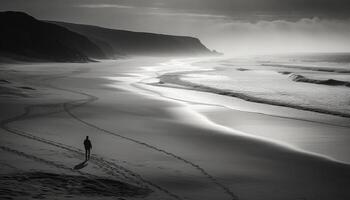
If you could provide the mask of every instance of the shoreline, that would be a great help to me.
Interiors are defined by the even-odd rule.
[[[199,118],[202,118],[203,122],[210,124],[210,126],[216,127],[219,130],[226,130],[230,133],[230,132],[234,135],[245,138],[254,140],[265,143],[269,145],[273,145],[279,148],[287,149],[291,151],[295,151],[295,152],[314,157],[324,159],[338,164],[350,166],[350,161],[342,161],[327,155],[314,152],[303,149],[284,142],[283,141],[273,140],[273,138],[263,137],[249,133],[250,132],[244,132],[229,126],[229,125],[224,123],[215,116],[211,116],[207,111],[201,111],[202,109],[189,108],[197,114],[194,115],[200,115]],[[141,90],[150,91],[161,98],[169,99],[170,101],[183,102],[186,104],[194,104],[192,105],[199,104],[197,105],[220,107],[224,109],[233,110],[221,105],[212,105],[204,103],[189,101],[182,99],[178,99],[174,98],[156,90],[152,90],[152,89],[141,86],[134,86]],[[261,113],[257,113],[244,111],[234,110],[237,112],[247,113],[255,115],[255,114],[260,115],[266,115]],[[306,120],[290,118],[285,118],[287,119],[300,121],[304,121]],[[269,117],[284,118],[280,116],[271,116],[267,115]],[[310,121],[308,122],[315,123],[321,123],[323,122]],[[227,111],[217,111],[219,114]],[[332,124],[325,124],[332,126],[339,126]],[[182,88],[175,88],[178,89],[184,89]],[[346,126],[345,128],[350,128]]]
[[[229,90],[225,90],[212,87],[194,83],[193,82],[181,80],[180,76],[190,73],[200,73],[204,71],[188,71],[186,72],[179,72],[167,73],[162,75],[158,77],[161,83],[152,83],[155,85],[167,87],[171,87],[171,85],[177,85],[182,86],[187,89],[199,91],[212,93],[220,95],[227,96],[240,99],[251,102],[271,105],[276,106],[287,107],[307,111],[315,112],[323,114],[327,114],[341,117],[350,118],[350,114],[322,109],[320,108],[313,108],[292,104],[286,103],[279,101],[275,101],[257,97],[243,93],[239,92],[234,92]],[[165,83],[172,84],[169,86],[163,84]]]
[[[206,106],[211,106],[219,108],[216,115],[221,115],[222,113],[229,118],[237,120],[233,113],[241,113],[251,116],[255,116],[256,120],[261,119],[271,119],[267,121],[283,121],[284,124],[287,120],[291,124],[295,124],[296,127],[302,125],[309,129],[314,126],[317,127],[325,127],[328,132],[320,130],[319,135],[317,132],[318,128],[312,128],[316,130],[312,132],[312,137],[324,137],[328,135],[332,137],[331,133],[334,131],[338,132],[336,137],[343,137],[348,138],[346,132],[350,131],[350,127],[346,125],[349,119],[345,118],[344,122],[340,123],[336,122],[327,122],[329,116],[337,120],[339,116],[327,115],[323,115],[326,113],[320,113],[321,120],[313,116],[314,115],[318,114],[308,110],[296,110],[296,116],[273,114],[266,113],[255,110],[251,111],[244,110],[236,110],[233,106],[233,108],[227,104],[223,104],[219,102],[212,102],[208,103],[199,98],[197,100],[191,100],[180,97],[175,97],[173,94],[162,91],[161,92],[157,89],[147,87],[147,90],[156,91],[157,94],[163,97],[178,101],[182,101],[188,104],[200,104]],[[262,131],[258,131],[247,129],[236,123],[233,125],[226,119],[221,119],[210,113],[210,109],[203,112],[196,110],[201,114],[207,118],[214,124],[228,128],[232,128],[235,130],[240,130],[251,136],[282,145],[297,151],[317,156],[326,158],[330,160],[348,165],[350,162],[350,157],[347,155],[350,151],[346,149],[339,152],[329,149],[328,150],[320,149],[314,146],[317,142],[310,141],[309,144],[292,141],[287,141],[276,134],[271,136],[261,133]],[[167,80],[161,78],[168,75],[168,73],[161,75],[159,79],[159,83],[143,83],[143,84],[156,87],[166,88],[178,90],[181,95],[181,90],[187,90],[190,95],[192,90],[194,91],[192,95],[195,96],[199,92],[209,93],[207,91],[203,91],[195,87],[190,87],[186,84],[178,84],[178,76],[181,74],[192,73],[195,71],[187,71],[183,72],[172,72],[169,74],[176,74],[175,81],[172,75]],[[261,104],[261,105],[262,107],[271,106],[278,110],[277,113],[284,113],[283,109],[289,110],[294,108],[275,106],[277,105]],[[316,119],[302,117],[299,115],[303,115],[307,112],[311,112],[306,115],[310,115]],[[302,133],[298,133],[296,137],[301,137]],[[271,128],[263,131],[269,131],[274,130]],[[280,126],[275,123],[270,126]],[[347,146],[342,142],[340,146]],[[304,131],[306,135],[311,135]],[[206,97],[205,93],[202,97]],[[208,98],[212,98],[211,94]],[[322,118],[326,118],[323,122]],[[255,103],[260,104],[257,102],[252,102]],[[314,147],[310,147],[311,144]],[[242,123],[247,123],[243,121]]]

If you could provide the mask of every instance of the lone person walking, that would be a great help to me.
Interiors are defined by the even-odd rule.
[[[89,136],[86,136],[86,139],[84,140],[85,154],[85,159],[86,161],[90,159],[90,150],[92,149],[92,145],[90,139],[89,141]]]

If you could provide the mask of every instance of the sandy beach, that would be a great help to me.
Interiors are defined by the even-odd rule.
[[[350,184],[349,149],[345,146],[349,141],[349,130],[347,118],[269,105],[260,104],[200,91],[170,82],[159,83],[159,76],[177,71],[188,71],[199,70],[192,63],[201,59],[182,59],[180,63],[176,59],[158,58],[145,58],[141,57],[92,63],[1,64],[0,69],[1,108],[0,151],[0,198],[31,199],[41,198],[54,199],[144,199],[243,200],[302,200],[343,200],[350,199],[349,188]],[[84,164],[83,139],[88,135],[91,139],[93,147],[91,160]],[[330,133],[337,134],[332,144],[345,147],[332,149]],[[318,145],[314,138],[323,138],[326,146]],[[174,69],[168,68],[169,61]]]

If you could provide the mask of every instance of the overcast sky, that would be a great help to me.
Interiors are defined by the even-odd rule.
[[[181,35],[187,35],[197,37],[207,46],[212,49],[216,49],[226,53],[267,52],[314,51],[350,51],[350,0],[0,0],[0,9],[24,11],[40,19],[63,21],[90,24],[113,28]]]

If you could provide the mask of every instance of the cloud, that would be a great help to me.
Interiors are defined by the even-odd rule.
[[[83,5],[79,5],[75,7],[90,8],[125,8],[129,9],[132,8],[136,8],[133,6],[126,5],[114,4],[81,4]]]
[[[191,17],[198,18],[203,18],[220,19],[225,19],[229,17],[224,15],[207,14],[195,13],[179,12],[175,12],[170,11],[166,12],[150,12],[146,14],[155,15],[165,16],[176,17],[181,17],[181,18],[186,17],[193,18]]]
[[[175,12],[180,11],[185,11],[189,13],[209,13],[234,17],[238,15],[244,15],[249,18],[256,17],[284,16],[284,18],[289,18],[291,17],[295,19],[305,17],[345,18],[350,17],[349,11],[350,7],[348,0],[269,0],[196,0],[128,0],[127,3],[129,5],[147,7],[157,7]]]
[[[122,9],[135,9],[152,10],[157,10],[161,8],[155,7],[151,7],[139,5],[131,5],[113,4],[81,4],[81,5],[74,6],[77,7],[83,8],[100,9],[113,8]]]

